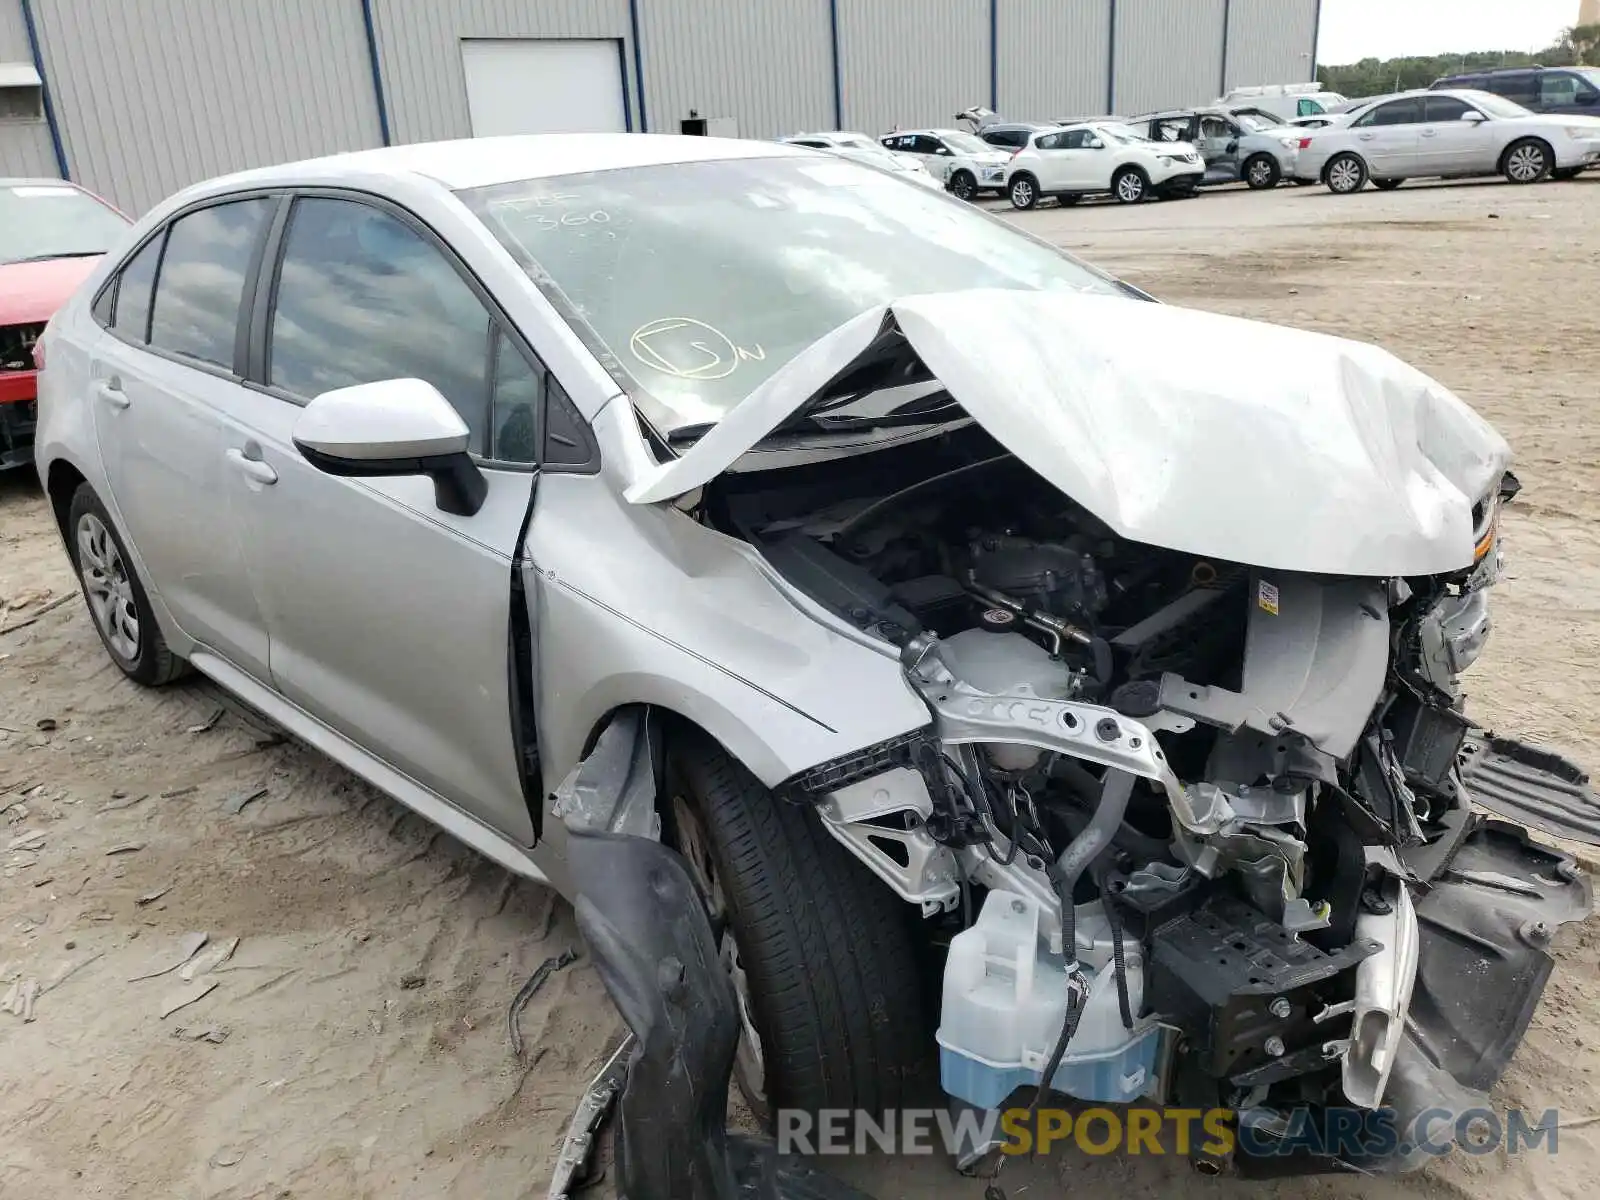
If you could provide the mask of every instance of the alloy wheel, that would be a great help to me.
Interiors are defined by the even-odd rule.
[[[1025,209],[1031,206],[1034,200],[1033,188],[1030,182],[1024,178],[1013,182],[1011,190],[1011,199],[1014,206],[1019,209]]]
[[[1330,188],[1334,191],[1342,193],[1355,191],[1361,183],[1361,170],[1359,164],[1353,159],[1346,158],[1335,162],[1329,172],[1328,180]]]
[[[953,180],[951,187],[952,193],[959,199],[966,201],[972,200],[976,194],[976,187],[975,182],[967,172],[959,172]]]
[[[1136,172],[1128,171],[1118,178],[1116,186],[1118,199],[1128,204],[1142,200],[1145,190],[1144,180]]]
[[[1249,182],[1259,188],[1265,188],[1272,179],[1272,167],[1270,163],[1263,159],[1255,161],[1250,167]]]
[[[1521,183],[1534,182],[1542,176],[1546,170],[1545,151],[1534,143],[1515,147],[1507,159],[1506,172],[1514,181]]]
[[[119,656],[130,663],[138,659],[140,648],[140,627],[131,581],[116,543],[106,525],[94,513],[85,513],[77,525],[78,569],[94,617],[106,640]]]

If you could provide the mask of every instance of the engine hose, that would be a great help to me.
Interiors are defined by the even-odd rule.
[[[1132,794],[1135,777],[1126,771],[1109,769],[1102,784],[1098,806],[1086,826],[1072,841],[1046,872],[1057,894],[1061,910],[1062,948],[1067,961],[1069,985],[1068,1005],[1061,1031],[1033,1101],[1032,1111],[1036,1111],[1057,1070],[1081,1018],[1076,989],[1081,985],[1081,973],[1077,960],[1075,909],[1073,897],[1077,883],[1091,863],[1110,846],[1113,834],[1120,825]]]

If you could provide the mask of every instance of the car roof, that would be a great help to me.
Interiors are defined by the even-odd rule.
[[[311,177],[324,183],[343,174],[356,177],[411,175],[429,178],[454,191],[516,181],[616,169],[718,160],[781,157],[799,152],[781,143],[680,135],[586,133],[519,135],[421,143],[352,152],[245,171],[210,181],[207,188],[286,185]]]
[[[1496,76],[1514,74],[1521,74],[1550,69],[1573,69],[1559,67],[1551,68],[1540,65],[1532,65],[1521,67],[1487,68],[1457,72],[1441,77],[1445,79],[1451,79]]]
[[[961,133],[962,131],[946,128],[918,128],[916,129],[900,129],[881,135],[881,137],[924,135],[943,137]],[[995,126],[985,126],[986,131]]]

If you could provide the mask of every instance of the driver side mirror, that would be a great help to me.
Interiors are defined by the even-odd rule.
[[[1482,113],[1475,110],[1468,110],[1462,114],[1458,119],[1465,122],[1476,124],[1480,124],[1486,121],[1487,117]]]
[[[952,156],[953,152],[946,146],[940,145],[935,152],[937,155],[944,156]]]
[[[293,426],[293,442],[309,463],[328,474],[345,477],[384,477],[426,475],[433,481],[436,505],[441,511],[469,517],[481,509],[488,492],[487,482],[467,452],[471,431],[458,413],[434,386],[420,379],[402,377],[322,392],[308,403]]]
[[[1231,154],[1237,152],[1239,145],[1238,139],[1230,139],[1225,147],[1225,152]]]
[[[1086,148],[1094,150],[1105,149],[1105,143],[1098,138],[1090,138],[1084,144]]]

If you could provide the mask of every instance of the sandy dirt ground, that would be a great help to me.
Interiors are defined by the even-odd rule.
[[[546,957],[579,944],[569,908],[542,888],[512,879],[308,749],[272,741],[195,684],[148,693],[124,681],[101,652],[32,473],[0,478],[0,668],[0,992],[39,985],[31,1023],[0,1012],[0,1197],[542,1197],[558,1137],[577,1094],[620,1024],[586,961],[555,975],[524,1012],[525,1058],[512,1057],[506,1011],[519,986]],[[1502,184],[1414,187],[1337,199],[1318,189],[1223,193],[1139,207],[1042,208],[1018,220],[1170,301],[1375,340],[1441,378],[1498,425],[1515,446],[1525,491],[1508,518],[1511,576],[1497,591],[1497,631],[1472,689],[1479,718],[1571,749],[1589,769],[1600,767],[1600,321],[1593,301],[1600,272],[1600,176],[1522,190]],[[1564,1110],[1558,1155],[1456,1157],[1406,1181],[1312,1180],[1273,1185],[1201,1180],[1183,1162],[1067,1155],[1006,1166],[1009,1195],[1344,1197],[1578,1197],[1600,1176],[1600,1125],[1573,1124],[1600,1111],[1600,924],[1565,932],[1545,1002],[1495,1099],[1505,1105]],[[928,1158],[846,1163],[840,1171],[887,1200],[980,1196],[983,1187]],[[1165,348],[1245,373],[1258,369],[1242,345]],[[201,971],[135,979],[177,962],[202,932]]]

